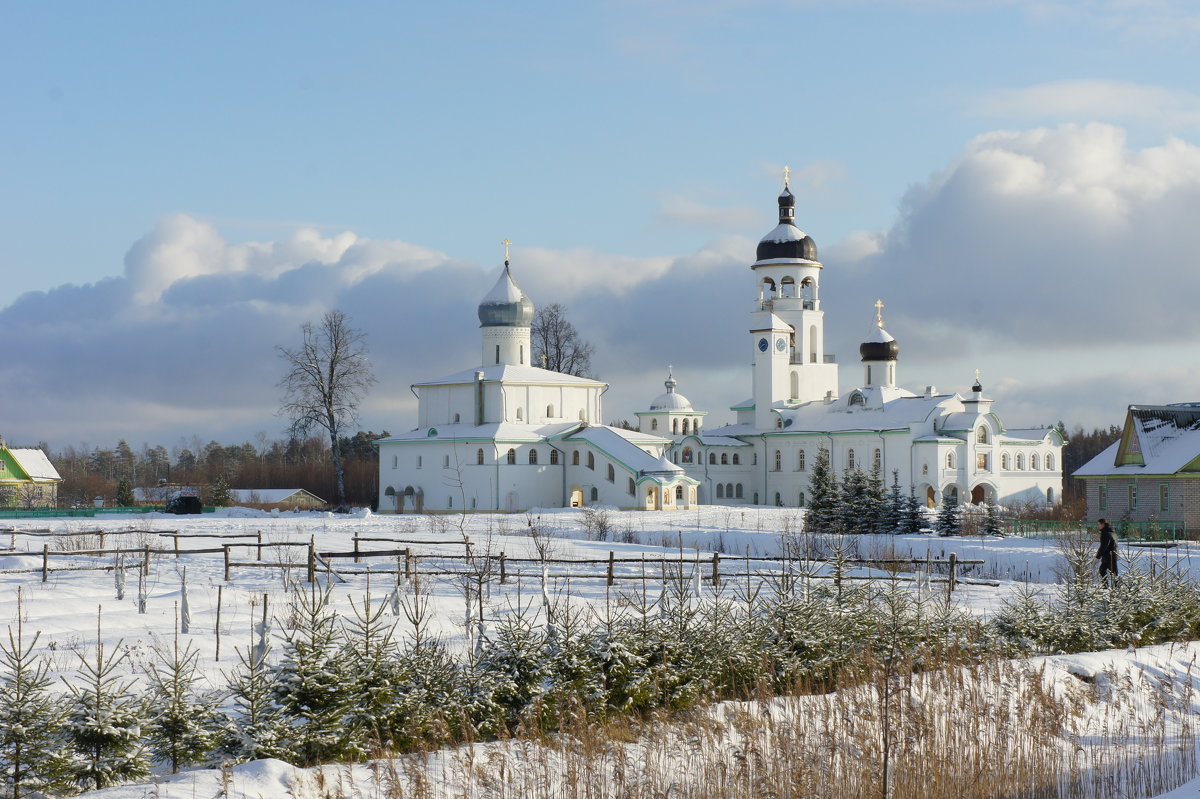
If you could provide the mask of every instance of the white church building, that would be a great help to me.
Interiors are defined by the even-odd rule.
[[[696,409],[668,375],[665,392],[639,413],[641,433],[600,424],[605,383],[537,368],[530,363],[533,304],[512,279],[508,260],[499,281],[478,307],[482,338],[482,365],[412,386],[418,397],[418,426],[409,433],[380,440],[380,512],[502,510],[593,505],[643,509],[681,509],[703,504],[804,506],[812,463],[821,449],[828,450],[834,471],[876,469],[889,485],[895,472],[904,491],[911,485],[930,507],[949,497],[960,503],[994,501],[1002,505],[1058,502],[1061,491],[1061,436],[1053,429],[1007,429],[977,380],[967,394],[940,393],[932,385],[917,393],[897,386],[899,345],[883,326],[882,303],[876,302],[876,324],[860,348],[862,384],[841,392],[837,360],[825,352],[820,286],[822,268],[814,241],[794,224],[794,197],[786,186],[778,201],[779,224],[760,241],[753,265],[754,298],[750,316],[750,339],[753,355],[752,396],[734,407],[737,423],[707,431],[704,411]]]

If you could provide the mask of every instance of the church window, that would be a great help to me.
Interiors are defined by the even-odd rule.
[[[882,469],[881,460],[881,451],[879,448],[875,448],[873,455],[873,469],[878,470]]]
[[[733,497],[734,493],[734,486],[730,483],[726,483],[725,489],[726,497],[728,498]]]
[[[757,465],[757,452],[753,452],[755,453],[752,453],[752,465]]]
[[[495,356],[494,363],[499,365],[500,357],[500,345],[496,344],[495,347]]]
[[[1047,495],[1047,504],[1054,504],[1054,489],[1048,487],[1046,497]]]
[[[718,483],[716,487],[716,498],[720,499],[724,498],[724,485],[719,483]]]
[[[630,495],[634,495],[636,492],[636,488],[634,479],[632,478],[628,478],[627,491]]]
[[[946,453],[946,469],[955,469],[955,455],[952,451]]]
[[[1025,470],[1025,455],[1022,453],[1018,453],[1016,457],[1016,470]]]
[[[847,468],[850,470],[854,470],[856,467],[856,459],[855,452],[853,449],[849,449],[847,455]]]
[[[453,418],[453,422],[455,423],[459,423],[461,419],[461,417],[459,413],[455,413]]]
[[[547,406],[546,411],[546,418],[554,418],[554,407],[552,404]]]
[[[775,421],[775,425],[776,429],[783,429],[783,421],[782,417],[777,417]]]
[[[519,407],[516,410],[516,415],[515,417],[517,421],[523,421],[523,408]]]
[[[443,468],[446,469],[450,467],[450,459],[449,455],[443,455]]]
[[[683,500],[683,486],[676,486],[675,493],[675,500],[679,501]]]
[[[1010,470],[1010,457],[1008,453],[1002,453],[1001,458],[1001,469],[1005,471]]]
[[[559,461],[559,452],[555,449],[551,449],[550,454],[550,465],[558,465]]]
[[[1098,485],[1098,491],[1097,502],[1099,510],[1102,512],[1107,512],[1107,486],[1103,485]]]
[[[572,455],[572,466],[579,466],[580,462],[579,451],[575,450]]]
[[[1053,453],[1047,453],[1046,458],[1045,466],[1046,470],[1053,471],[1055,468],[1055,458]]]
[[[693,463],[693,451],[691,447],[684,447],[682,451],[682,462],[686,464]]]
[[[610,482],[615,482],[615,472],[614,468],[611,464],[607,464],[607,480]]]
[[[849,406],[865,406],[866,402],[865,396],[859,392],[853,392],[849,399]]]
[[[679,434],[679,419],[672,419],[672,434]]]
[[[682,422],[682,434],[687,435],[689,432],[689,420],[685,418]]]
[[[529,452],[528,461],[530,465],[536,465],[538,462],[538,454],[536,449],[531,449]]]
[[[978,453],[976,467],[977,471],[988,471],[988,455],[985,453]]]
[[[482,465],[485,463],[485,459],[484,450],[480,447],[477,451],[477,465]]]
[[[598,488],[592,486],[590,493],[590,497],[592,502],[598,502]]]
[[[657,431],[658,427],[658,420],[656,419],[652,419],[651,424],[651,430],[653,431]]]
[[[1164,483],[1159,485],[1160,493],[1159,499],[1160,508],[1160,512],[1168,512],[1170,509],[1170,497],[1169,484]]]
[[[735,498],[739,499],[743,498],[743,485],[739,483],[735,488]]]
[[[716,456],[715,452],[710,452],[708,455],[708,461],[710,465],[716,465]]]
[[[800,492],[798,500],[798,507],[805,507],[805,496],[804,492]]]
[[[782,500],[780,493],[776,492],[774,498],[774,502],[775,506],[780,507],[783,505]]]
[[[394,454],[393,459],[392,468],[394,469],[398,468],[398,456]]]
[[[473,510],[477,508],[477,500],[474,496],[471,499],[471,509]]]
[[[773,471],[781,471],[781,452],[778,450],[774,450],[774,460]]]
[[[976,431],[976,442],[980,444],[988,444],[988,428],[982,424]]]
[[[509,465],[512,465],[516,463],[516,456],[515,449],[511,448],[507,451],[506,460]]]
[[[422,456],[417,456],[416,461],[416,468],[421,470],[422,466]]]
[[[728,453],[722,453],[720,459],[721,465],[728,465]]]
[[[1131,483],[1127,487],[1128,510],[1136,512],[1138,500],[1138,488],[1136,484]]]
[[[734,453],[732,457],[732,461],[733,465],[739,465],[740,457],[738,453]]]
[[[800,471],[806,471],[806,451],[801,449],[798,453],[798,464],[797,469]]]
[[[523,365],[525,363],[524,356],[524,346],[520,344],[519,351],[519,363]]]
[[[447,508],[452,510],[453,506],[453,497],[448,497],[447,504]]]
[[[1032,453],[1030,456],[1030,470],[1039,470],[1040,466],[1040,459],[1038,453]]]
[[[922,475],[928,475],[929,469],[929,468],[928,464],[923,464],[922,467]]]
[[[587,468],[591,470],[595,470],[595,460],[594,453],[588,451],[587,460]]]

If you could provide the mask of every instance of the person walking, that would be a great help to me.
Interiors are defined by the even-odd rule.
[[[1104,518],[1098,519],[1100,538],[1100,542],[1096,557],[1100,561],[1099,568],[1099,575],[1103,581],[1110,572],[1114,580],[1117,576],[1117,547],[1115,534],[1111,526]]]

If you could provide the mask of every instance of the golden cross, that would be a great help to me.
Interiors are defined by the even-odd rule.
[[[790,169],[786,164],[783,171],[784,172],[785,188],[789,187]]]
[[[512,242],[506,238],[501,242],[505,249],[505,263],[507,264],[509,260],[509,248]]]
[[[981,372],[978,368],[975,371],[975,381],[977,385],[980,382]]]
[[[878,327],[883,328],[883,323],[882,311],[884,304],[881,299],[877,299],[875,304],[876,312],[876,322]]]

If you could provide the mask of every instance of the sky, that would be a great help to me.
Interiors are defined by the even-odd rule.
[[[727,407],[750,396],[749,311],[757,294],[749,268],[757,240],[774,226],[784,164],[797,197],[797,222],[820,247],[827,348],[840,362],[843,391],[862,380],[857,353],[882,298],[887,327],[900,343],[899,383],[915,390],[967,391],[977,370],[1008,426],[1120,424],[1127,404],[1200,401],[1200,269],[1200,70],[1200,8],[1167,0],[842,0],[734,0],[450,3],[0,3],[0,328],[0,432],[9,443],[171,445],[191,436],[228,443],[282,437],[279,347],[298,344],[301,325],[337,307],[364,333],[379,380],[360,410],[362,429],[402,431],[417,423],[411,384],[475,365],[480,357],[476,306],[498,275],[508,237],[515,278],[537,306],[559,302],[595,349],[608,419],[630,419],[661,391],[668,365],[710,428],[734,419]]]

